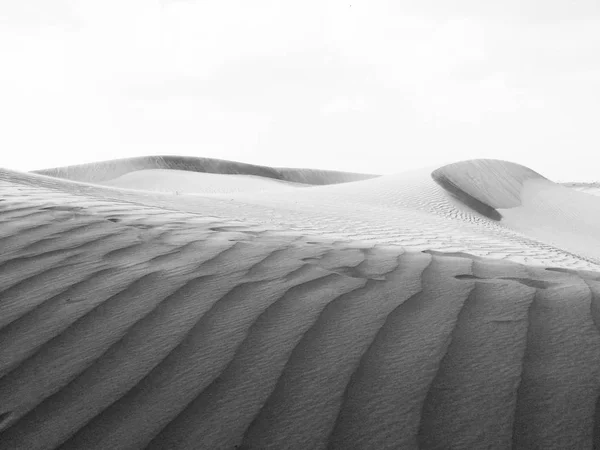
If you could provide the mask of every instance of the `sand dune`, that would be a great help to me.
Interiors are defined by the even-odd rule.
[[[362,449],[595,448],[600,446],[600,421],[597,404],[600,391],[600,198],[550,181],[528,168],[502,161],[478,160],[381,177],[336,172],[269,168],[204,159],[170,157],[133,159],[47,170],[34,174],[0,171],[0,449],[298,449],[317,448]]]
[[[348,182],[376,177],[377,175],[361,174],[313,169],[299,169],[277,168],[209,158],[202,158],[175,156],[150,156],[129,158],[55,168],[36,171],[36,173],[74,181],[90,182],[99,184],[141,170],[177,170],[187,172],[217,174],[259,176],[266,180],[270,179],[290,182],[316,185]]]
[[[600,183],[596,182],[591,183],[563,183],[562,185],[573,189],[593,195],[600,196]]]
[[[97,183],[106,186],[138,190],[165,192],[174,193],[178,195],[187,194],[230,193],[241,192],[252,192],[266,190],[282,190],[288,187],[312,186],[306,184],[267,178],[254,175],[217,174],[167,169],[146,169],[131,172],[112,179]]]

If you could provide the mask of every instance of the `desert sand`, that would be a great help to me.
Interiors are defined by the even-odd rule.
[[[147,156],[28,173],[0,170],[0,449],[531,449],[600,449],[600,200],[592,184],[556,183],[529,168],[503,160],[475,160],[384,176],[305,169],[282,169],[201,158]]]
[[[563,185],[579,191],[585,192],[594,195],[600,196],[600,182],[581,183],[581,182],[572,182],[568,183],[563,183]]]

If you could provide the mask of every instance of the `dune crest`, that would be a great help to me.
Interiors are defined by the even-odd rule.
[[[493,220],[501,220],[502,216],[498,211],[499,208],[511,208],[521,205],[521,192],[524,182],[529,179],[544,178],[532,170],[520,165],[500,160],[486,160],[482,159],[460,162],[444,166],[432,172],[431,177],[453,196],[480,213]]]
[[[340,183],[377,177],[375,175],[352,173],[326,170],[308,169],[277,168],[210,158],[165,155],[167,156],[153,156],[135,157],[62,167],[40,170],[33,172],[41,174],[68,180],[92,183],[101,183],[136,171],[157,169],[219,174],[260,176],[264,178],[299,183],[318,185]]]
[[[567,251],[597,260],[600,258],[600,202],[594,197],[551,181],[528,168],[512,163],[494,160],[475,160],[460,162],[439,168],[432,173],[433,179],[447,190],[450,194],[469,207],[509,228],[545,243],[562,248]]]

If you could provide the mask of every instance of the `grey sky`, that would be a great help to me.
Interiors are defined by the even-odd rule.
[[[135,155],[166,153],[214,157],[272,165],[302,166],[385,173],[461,159],[487,157],[507,159],[525,164],[554,179],[599,179],[597,165],[600,88],[600,1],[506,1],[502,2],[421,0],[409,1],[348,0],[340,1],[123,0],[3,0],[0,4],[0,99],[2,166],[23,170]]]

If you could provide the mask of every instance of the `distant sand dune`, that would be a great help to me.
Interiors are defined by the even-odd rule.
[[[600,182],[595,182],[593,183],[563,183],[564,186],[583,192],[593,195],[600,196]]]
[[[250,175],[277,180],[318,185],[348,182],[375,177],[377,176],[373,175],[311,169],[299,169],[277,168],[216,159],[175,156],[147,156],[121,159],[35,171],[37,173],[70,180],[97,183],[107,181],[136,171],[157,169],[178,170],[190,172],[238,175]]]
[[[145,169],[127,173],[116,178],[97,183],[106,186],[139,190],[153,191],[174,193],[178,195],[187,194],[232,193],[239,192],[252,192],[268,190],[281,190],[287,187],[300,187],[309,185],[251,175],[218,174],[166,169]]]
[[[525,167],[501,161],[475,160],[397,175],[375,176],[322,171],[266,168],[214,160],[170,157],[133,159],[54,169],[35,174],[0,171],[0,449],[448,449],[600,449],[600,198],[554,183]]]

